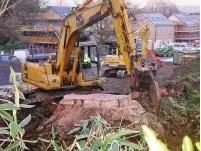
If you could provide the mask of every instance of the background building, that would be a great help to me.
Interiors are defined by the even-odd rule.
[[[22,37],[23,41],[27,44],[31,52],[32,51],[49,52],[55,52],[56,50],[59,39],[61,26],[61,23],[66,15],[71,12],[72,8],[71,7],[59,6],[49,6],[41,12],[40,12],[36,14],[30,14],[28,18],[27,19],[27,24],[21,27]],[[39,53],[37,52],[32,52],[35,53]]]
[[[132,30],[135,31],[141,27],[147,24],[149,25],[150,31],[149,39],[147,40],[151,40],[152,44],[152,48],[153,50],[154,42],[157,40],[161,40],[165,42],[166,43],[172,42],[174,39],[174,25],[168,18],[163,15],[159,13],[148,13],[144,14],[140,14],[136,16],[137,21],[132,21]]]
[[[196,40],[199,40],[200,38],[200,28],[198,15],[191,15],[187,16],[183,14],[174,14],[168,18],[175,24],[175,42],[183,42],[192,43]]]

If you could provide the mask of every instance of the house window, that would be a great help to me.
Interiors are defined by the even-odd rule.
[[[173,29],[172,28],[170,32],[173,33]]]
[[[159,30],[156,30],[156,33],[159,34]]]
[[[161,30],[161,34],[163,34],[163,30]]]

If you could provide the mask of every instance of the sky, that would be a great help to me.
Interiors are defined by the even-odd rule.
[[[61,1],[61,3],[62,5],[75,6],[76,3],[82,3],[86,0],[53,0],[49,0],[49,5],[60,5],[60,1]],[[200,0],[171,0],[178,5],[200,5]],[[146,5],[147,0],[140,0],[142,1],[136,0],[129,0],[133,2],[133,4],[138,4],[142,7]]]

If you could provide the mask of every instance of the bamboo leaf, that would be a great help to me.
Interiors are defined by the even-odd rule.
[[[16,142],[8,146],[5,150],[6,151],[12,151],[20,146],[21,142],[19,141]]]
[[[136,150],[136,149],[139,150],[144,150],[144,148],[143,147],[136,144],[128,141],[121,138],[118,138],[114,140],[116,141],[122,146],[127,146],[132,148]]]
[[[19,93],[19,98],[25,100],[24,94],[19,90],[18,89]]]
[[[90,136],[88,135],[79,135],[79,137],[78,135],[76,139],[78,140],[82,139],[87,138]]]
[[[24,142],[31,143],[37,143],[39,141],[37,140],[23,140]]]
[[[200,151],[200,142],[196,142],[195,144],[197,149],[199,150],[197,151]]]
[[[11,122],[10,125],[10,131],[11,135],[15,137],[17,134],[19,130],[19,125],[15,122]]]
[[[91,148],[93,151],[97,151],[101,145],[102,143],[102,139],[100,137],[96,139],[91,146]]]
[[[114,135],[114,138],[119,138],[126,135],[139,133],[139,131],[127,130],[121,129],[123,130],[121,130]]]
[[[77,127],[75,128],[68,133],[68,134],[72,134],[79,131],[80,129],[81,131],[81,127]]]
[[[8,103],[0,105],[0,110],[18,110],[19,109],[15,104]]]
[[[89,122],[88,120],[81,121],[83,122],[83,127],[86,128],[88,126]]]
[[[54,126],[52,124],[52,137],[54,141],[56,138],[56,130]]]
[[[24,119],[24,120],[20,122],[19,126],[22,127],[26,126],[30,121],[31,119],[31,115],[29,115],[29,116]]]
[[[85,151],[94,151],[92,150],[88,147],[86,147],[82,150]]]
[[[4,117],[4,118],[10,122],[14,121],[13,120],[13,117],[8,113],[6,111],[0,110],[0,115]]]
[[[78,142],[81,148],[84,148],[86,144],[86,141],[82,140],[78,141]]]
[[[112,150],[113,151],[119,151],[119,144],[117,142],[113,142],[111,146]]]
[[[38,138],[39,140],[43,142],[50,143],[52,141],[42,138]]]
[[[105,138],[103,142],[103,143],[102,147],[103,151],[105,151],[107,147],[112,141],[113,138],[115,134],[108,134]]]
[[[182,151],[193,151],[194,149],[193,150],[193,145],[191,139],[187,136],[186,136],[183,138]]]
[[[32,108],[36,105],[30,105],[20,104],[19,107],[22,108]]]
[[[25,133],[25,130],[23,129],[19,129],[19,134],[20,132],[21,137],[23,137]]]
[[[19,91],[16,87],[15,96],[15,104],[18,108],[19,106],[20,102],[19,104],[20,99],[19,95]]]
[[[4,134],[9,135],[9,131],[5,130],[0,130],[0,135],[6,135]]]
[[[144,125],[142,127],[144,135],[144,137],[148,145],[150,151],[155,151],[156,147],[157,149],[157,151],[169,151],[166,145],[161,142],[161,141],[156,138],[156,133],[151,129]]]
[[[10,69],[13,81],[14,86],[16,87],[16,83],[17,79],[16,81],[16,76],[15,72],[11,66]]]
[[[55,151],[62,151],[62,148],[54,141],[52,141],[52,145],[54,146]]]

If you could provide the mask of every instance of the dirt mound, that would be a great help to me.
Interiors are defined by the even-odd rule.
[[[71,94],[64,97],[64,98],[60,103],[58,107],[55,111],[53,115],[44,125],[48,125],[52,124],[55,126],[60,137],[65,138],[67,133],[74,128],[75,124],[79,124],[81,120],[89,119],[91,115],[92,116],[99,114],[112,125],[116,126],[120,124],[122,120],[122,123],[127,123],[126,126],[130,125],[130,128],[139,130],[140,126],[144,124],[153,126],[157,129],[163,130],[162,126],[157,123],[157,119],[154,115],[146,113],[142,107],[137,101],[131,100],[129,96],[123,95],[100,94],[84,95],[77,95]]]

